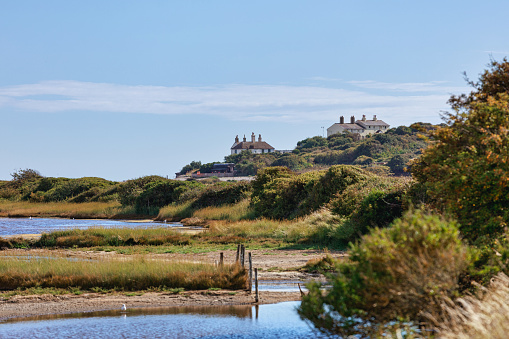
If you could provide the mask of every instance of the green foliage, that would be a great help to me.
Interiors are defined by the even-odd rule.
[[[320,136],[314,136],[316,137],[307,138],[301,141],[297,142],[297,146],[296,148],[300,150],[326,146],[328,145],[328,141],[327,139]]]
[[[334,271],[335,267],[336,264],[334,259],[328,254],[325,257],[309,260],[306,264],[301,270],[306,272],[313,273],[322,273]]]
[[[456,290],[459,276],[467,264],[467,250],[460,240],[457,224],[420,211],[407,213],[402,219],[395,221],[392,227],[384,229],[376,229],[371,234],[364,237],[360,243],[351,247],[348,261],[336,264],[337,273],[330,275],[328,279],[333,288],[323,291],[321,284],[316,282],[308,284],[309,294],[305,295],[299,310],[300,315],[325,333],[344,335],[359,333],[365,335],[376,331],[378,327],[399,319],[420,320],[424,312],[435,314],[441,313],[441,304],[445,298],[453,296]]]
[[[143,191],[145,186],[152,182],[160,181],[164,181],[169,180],[160,176],[147,176],[134,179],[128,180],[120,184],[118,191],[119,202],[124,206],[134,206],[137,198]]]
[[[403,155],[410,158],[416,157],[420,152],[421,148],[426,147],[426,141],[420,138],[417,130],[403,126],[388,130],[386,133],[375,134],[368,138],[361,140],[355,141],[353,135],[349,134],[335,134],[328,137],[328,147],[313,155],[315,164],[324,165],[347,164],[356,164],[364,166],[383,161],[388,161],[393,157],[397,155]]]
[[[479,80],[475,82],[468,79],[466,73],[464,74],[466,82],[474,89],[468,94],[462,94],[458,96],[452,96],[449,101],[453,109],[460,111],[468,111],[477,103],[487,103],[490,99],[501,100],[499,99],[505,100],[502,95],[505,93],[509,93],[509,63],[506,57],[501,62],[492,59],[487,69],[480,75]]]
[[[256,175],[258,171],[269,166],[275,166],[271,165],[282,155],[278,153],[254,154],[244,149],[241,153],[229,155],[224,158],[225,162],[235,164],[235,170],[239,175],[248,176]]]
[[[37,179],[42,178],[42,176],[39,171],[32,169],[27,169],[29,168],[25,169],[20,169],[12,173],[11,174],[12,180],[20,182],[24,181]]]
[[[387,164],[391,171],[395,174],[400,174],[400,175],[405,173],[405,169],[407,168],[407,164],[410,160],[408,156],[402,155],[396,155],[391,158]]]
[[[221,163],[219,162],[212,162],[210,163],[203,164],[199,167],[199,171],[202,173],[211,173],[214,164]]]
[[[246,198],[251,190],[251,184],[248,182],[240,182],[236,183],[222,182],[211,186],[210,186],[200,192],[196,200],[192,203],[191,207],[196,208],[202,208],[210,206],[216,206],[234,204]]]
[[[328,146],[329,148],[335,150],[344,150],[352,146],[354,139],[353,135],[350,133],[343,133],[339,134],[333,134],[328,137],[327,136]]]
[[[184,166],[179,173],[180,174],[186,174],[194,170],[200,169],[200,168],[202,165],[201,161],[193,161],[189,164]]]
[[[461,231],[470,242],[485,242],[502,233],[509,220],[509,145],[509,89],[504,83],[509,76],[509,63],[504,58],[504,64],[492,63],[492,68],[481,76],[480,82],[475,84],[475,89],[469,96],[453,97],[451,101],[460,111],[446,116],[447,125],[429,133],[435,141],[412,166],[412,173],[431,200],[432,206],[453,215],[461,225]],[[495,88],[507,91],[502,93],[494,93]],[[499,85],[493,83],[501,80]]]
[[[141,193],[136,197],[134,206],[135,206],[137,213],[156,214],[159,212],[159,208],[178,201],[183,193],[188,190],[195,188],[202,188],[204,185],[198,182],[192,182],[172,180],[166,180],[164,181],[157,181],[146,184]]]
[[[253,183],[252,204],[256,213],[261,216],[278,219],[295,217],[308,214],[313,211],[317,210],[327,203],[337,194],[342,192],[345,188],[362,180],[365,180],[368,175],[358,168],[350,166],[333,166],[327,170],[310,172],[299,175],[292,175],[286,168],[282,167],[267,168],[257,175],[257,179]]]
[[[297,156],[297,155],[289,153],[290,154],[285,154],[276,160],[270,165],[273,166],[283,166],[288,168],[294,171],[303,169],[304,168],[309,167],[310,165],[306,160],[305,158]]]

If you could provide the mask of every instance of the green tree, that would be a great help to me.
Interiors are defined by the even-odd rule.
[[[461,225],[461,230],[469,241],[483,242],[503,232],[509,221],[509,64],[505,58],[503,63],[492,62],[490,69],[481,75],[479,82],[469,82],[475,88],[470,94],[450,98],[455,111],[446,115],[446,125],[429,132],[434,142],[427,148],[419,159],[412,164],[412,173],[420,186],[431,199],[431,205],[440,210],[454,215]]]
[[[202,165],[201,161],[193,161],[189,164],[184,166],[179,173],[180,174],[186,174],[191,171],[194,170],[199,169]]]
[[[393,173],[397,174],[401,174],[405,173],[405,169],[409,160],[408,156],[400,155],[396,155],[391,158],[387,164],[387,165],[391,170]]]
[[[31,180],[42,178],[42,176],[39,171],[32,169],[26,168],[28,169],[20,169],[12,173],[11,174],[12,180],[22,182],[22,181]]]

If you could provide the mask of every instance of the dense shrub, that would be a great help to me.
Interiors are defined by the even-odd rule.
[[[276,160],[270,165],[273,166],[282,166],[287,167],[292,170],[299,170],[309,166],[309,163],[302,157],[300,157],[294,154],[285,154]]]
[[[297,149],[305,149],[319,147],[326,146],[328,145],[328,141],[327,139],[320,136],[314,136],[316,137],[307,138],[301,141],[297,142]]]
[[[157,181],[149,183],[144,187],[142,192],[136,197],[134,205],[138,213],[157,214],[160,208],[162,207],[178,201],[180,197],[186,190],[198,187],[203,187],[203,184],[196,182],[192,182],[172,180],[167,180],[163,181]]]
[[[136,199],[143,191],[144,187],[148,184],[152,182],[160,181],[164,181],[169,180],[160,176],[147,176],[134,179],[128,180],[120,184],[118,191],[119,202],[124,206],[134,206]]]
[[[358,168],[353,166],[333,166],[327,170],[309,172],[299,175],[293,175],[282,168],[270,168],[263,171],[253,183],[252,204],[256,213],[260,216],[279,219],[284,218],[291,218],[307,214],[320,208],[331,200],[336,194],[340,193],[347,187],[367,178],[367,174]]]
[[[387,165],[394,174],[404,174],[407,167],[407,163],[408,163],[410,159],[409,156],[405,155],[396,155],[391,158],[387,164]]]
[[[460,240],[457,224],[419,211],[407,213],[402,219],[397,220],[390,228],[374,230],[371,234],[364,237],[360,243],[351,247],[348,261],[337,264],[337,274],[328,276],[333,288],[323,291],[320,283],[316,282],[308,284],[309,294],[304,296],[299,311],[302,317],[308,320],[324,333],[345,335],[353,332],[372,331],[376,330],[378,324],[383,325],[399,319],[418,320],[422,318],[423,312],[441,313],[440,305],[444,298],[453,296],[457,288],[458,277],[467,264],[467,250]]]
[[[210,186],[200,192],[196,200],[190,205],[194,208],[204,208],[210,206],[217,206],[236,203],[246,198],[251,190],[251,185],[249,182],[227,183],[223,183]]]

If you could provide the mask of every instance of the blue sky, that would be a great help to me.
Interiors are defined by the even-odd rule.
[[[123,180],[154,174],[172,177],[184,165],[193,160],[205,162],[220,161],[227,155],[236,135],[259,134],[277,149],[292,149],[299,140],[316,135],[343,116],[375,115],[393,126],[406,125],[419,121],[438,123],[449,96],[467,91],[462,76],[463,70],[475,79],[492,57],[498,60],[509,54],[509,2],[505,1],[303,1],[118,1],[18,1],[0,1],[0,179],[9,180],[11,172],[20,168],[33,168],[48,176],[80,177],[95,176],[113,180]]]

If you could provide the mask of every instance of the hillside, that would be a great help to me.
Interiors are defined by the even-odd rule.
[[[433,128],[431,124],[417,123],[411,127],[401,126],[389,130],[383,134],[375,134],[360,141],[355,134],[336,134],[326,138],[319,136],[312,137],[299,141],[292,153],[251,154],[248,150],[238,154],[225,156],[224,162],[235,164],[235,169],[239,175],[255,175],[262,168],[277,166],[283,166],[295,171],[305,171],[311,168],[327,168],[333,165],[341,164],[348,165],[357,165],[382,174],[403,175],[405,166],[410,159],[416,158],[427,145],[427,141],[421,136],[418,130]],[[184,174],[198,170],[203,173],[209,173],[214,163],[203,164],[198,161],[194,161],[182,168],[179,174]]]

